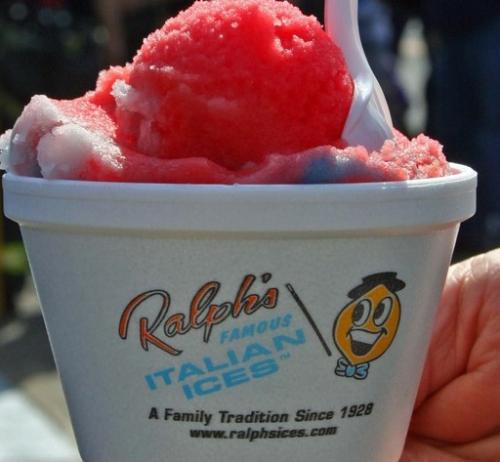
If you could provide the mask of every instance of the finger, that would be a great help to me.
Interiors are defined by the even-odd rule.
[[[416,438],[411,437],[407,440],[403,454],[399,462],[472,462],[472,460],[464,458],[454,454],[452,454],[425,442],[421,441]]]
[[[431,438],[455,442],[464,442],[490,435],[500,423],[500,400],[497,395],[500,388],[500,249],[464,262],[451,268],[444,293],[419,393],[418,402],[412,425],[413,431]]]
[[[449,446],[443,449],[450,453],[463,458],[477,461],[492,462],[496,462],[500,461],[500,434],[496,434],[489,437],[469,444],[458,446]]]
[[[500,401],[499,397],[500,383],[500,368],[494,370],[490,364],[481,369],[461,376],[437,392],[416,411],[412,420],[411,432],[420,436],[453,443],[463,443],[477,440],[485,437],[496,431],[500,424]]]
[[[443,445],[430,440],[427,440],[414,437],[409,437],[406,443],[404,452],[400,462],[479,462],[500,462],[500,435],[496,435],[480,441],[465,445]]]
[[[450,268],[437,314],[426,361],[417,397],[416,408],[430,395],[453,379],[465,366],[465,358],[458,358],[455,353],[456,343],[457,326],[460,315],[460,295],[462,279],[462,274],[466,269],[466,262]]]

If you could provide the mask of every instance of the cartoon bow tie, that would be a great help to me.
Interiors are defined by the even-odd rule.
[[[369,368],[369,363],[366,363],[355,366],[351,365],[348,361],[343,358],[340,358],[337,363],[336,370],[335,368],[335,373],[339,376],[353,378],[360,380],[364,380],[367,377]]]

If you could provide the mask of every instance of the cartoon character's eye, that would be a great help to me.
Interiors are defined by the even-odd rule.
[[[392,298],[386,297],[379,303],[375,310],[373,318],[375,325],[380,326],[384,324],[387,320],[391,312],[393,304]]]
[[[364,299],[357,304],[353,311],[352,316],[352,320],[355,325],[358,326],[365,324],[369,317],[372,306],[370,300]]]

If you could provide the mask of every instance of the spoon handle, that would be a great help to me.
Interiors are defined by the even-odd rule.
[[[358,16],[358,0],[325,0],[325,28],[330,36],[343,52],[349,67],[350,72],[354,76],[358,74],[366,69],[365,57],[361,42],[359,29]]]
[[[362,112],[369,111],[377,120],[377,133],[385,135],[384,139],[392,138],[392,121],[389,108],[380,86],[368,62],[361,42],[358,18],[358,0],[325,0],[325,29],[333,40],[343,52],[350,72],[355,84],[355,92],[351,116],[361,117]],[[350,123],[356,125],[357,121],[350,118]],[[359,123],[356,128],[359,132]]]

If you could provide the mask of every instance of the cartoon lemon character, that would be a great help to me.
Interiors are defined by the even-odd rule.
[[[396,293],[404,288],[406,284],[397,278],[397,272],[385,272],[371,275],[363,278],[362,283],[350,291],[347,295],[354,300],[342,309],[333,326],[333,336],[335,344],[343,356],[338,360],[335,372],[338,376],[350,377],[360,380],[364,379],[368,376],[369,363],[382,356],[392,344],[397,332],[401,315],[401,303]]]

